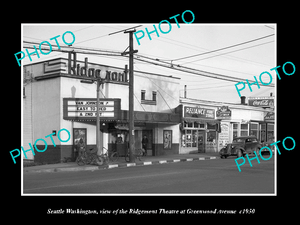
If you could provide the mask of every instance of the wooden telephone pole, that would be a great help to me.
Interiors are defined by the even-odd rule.
[[[134,135],[134,87],[133,60],[133,54],[138,52],[138,50],[133,50],[133,33],[137,31],[134,29],[143,25],[139,25],[134,27],[111,33],[109,35],[115,34],[124,31],[124,33],[129,33],[129,45],[121,55],[124,55],[129,54],[129,154],[130,162],[135,162],[134,151],[135,142]],[[125,67],[125,74],[127,71],[127,64]],[[129,47],[129,52],[124,52],[128,49]]]
[[[129,55],[129,154],[130,162],[135,162],[134,151],[135,147],[134,130],[134,76],[133,72],[134,68],[133,63],[133,54],[138,52],[138,50],[133,50],[133,33],[137,30],[132,30],[126,31],[123,33],[129,33],[129,52],[123,52],[122,55],[130,54]],[[125,69],[126,71],[127,67],[127,65]]]

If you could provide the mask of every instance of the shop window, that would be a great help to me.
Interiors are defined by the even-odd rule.
[[[267,141],[269,144],[274,142],[275,137],[274,136],[274,124],[267,124]]]
[[[261,139],[260,140],[261,142],[265,142],[266,140],[266,124],[261,124],[260,137]]]
[[[258,138],[258,131],[259,133],[258,128],[258,123],[251,123],[250,126],[251,133],[249,134],[252,136],[256,136],[254,137]]]
[[[216,130],[216,124],[207,123],[207,129],[212,130]]]
[[[192,147],[197,147],[197,138],[198,140],[197,135],[197,130],[193,130],[192,133],[193,138],[191,139],[193,140],[192,143]]]
[[[238,137],[238,123],[233,123],[233,138]]]
[[[206,150],[206,152],[217,152],[217,132],[215,131],[209,131],[207,134]]]
[[[193,138],[192,134],[192,130],[186,130],[186,147],[192,147]]]
[[[248,136],[248,124],[241,124],[241,136]]]
[[[193,122],[188,122],[184,121],[184,127],[193,128]]]

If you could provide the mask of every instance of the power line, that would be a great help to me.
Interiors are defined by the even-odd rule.
[[[197,51],[198,51],[198,49],[210,50],[205,48],[200,47],[195,45],[188,44],[184,42],[179,41],[164,37],[161,37],[161,39],[157,39],[159,41],[165,42],[173,45],[180,46],[184,48],[191,49]],[[269,66],[271,65],[267,65],[260,62],[256,62],[248,59],[244,59],[240,57],[233,56],[227,55],[229,56],[224,56],[222,57],[229,58],[232,60],[241,61],[246,61],[246,63],[263,65],[264,66]],[[170,40],[175,42],[180,43],[191,46],[194,48],[184,46],[179,44],[172,43],[168,41],[162,40],[163,39],[165,39]],[[169,61],[171,62],[170,58],[169,60],[165,60],[165,61]],[[221,56],[223,55],[218,55]],[[195,48],[199,48],[197,49]]]
[[[210,77],[208,78],[218,79],[226,81],[235,82],[239,82],[249,80],[247,81],[251,83],[255,82],[255,81],[247,79],[234,77],[221,74],[213,73],[196,69],[182,66],[178,65],[174,65],[166,62],[162,62],[157,59],[150,59],[156,61],[157,62],[151,62],[143,59],[137,58],[134,59],[137,60],[150,63],[151,64],[168,68],[180,71],[194,74],[199,76]],[[158,62],[159,62],[167,64],[169,65],[165,65],[157,63]],[[274,84],[270,84],[269,86],[274,88]],[[146,57],[144,58],[148,58],[150,57]],[[139,55],[140,57],[142,56],[140,55]]]
[[[267,44],[275,41],[270,41],[268,42],[267,42],[251,46],[239,49],[233,51],[227,52],[212,56],[196,60],[188,62],[181,63],[181,65],[194,62],[203,60],[219,56],[227,54],[234,52],[240,51],[242,50],[251,48]]]
[[[176,59],[171,60],[173,61],[176,61],[184,59],[198,56],[208,54],[214,52],[220,51],[226,49],[234,47],[245,44],[259,40],[272,36],[274,36],[274,34],[269,34],[271,35],[264,36],[259,38],[253,39],[249,41],[244,42],[237,44],[233,45],[218,49],[202,53],[194,55],[184,57]]]

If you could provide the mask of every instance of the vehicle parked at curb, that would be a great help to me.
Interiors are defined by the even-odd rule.
[[[259,151],[263,146],[264,145],[260,143],[255,136],[242,136],[233,138],[232,143],[229,143],[219,151],[220,157],[222,158],[226,158],[229,156],[237,156],[237,158],[242,157],[243,157],[247,154],[249,155],[253,154],[254,156],[254,150],[256,153],[256,155],[259,155]],[[264,152],[260,153],[263,154],[263,153]]]

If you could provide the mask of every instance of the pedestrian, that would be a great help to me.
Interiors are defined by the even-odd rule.
[[[85,143],[84,143],[82,138],[80,138],[80,141],[78,142],[79,156],[78,154],[79,157],[84,153],[86,145],[85,147]]]
[[[142,147],[143,155],[146,155],[147,150],[148,140],[146,135],[144,135],[142,139]]]

